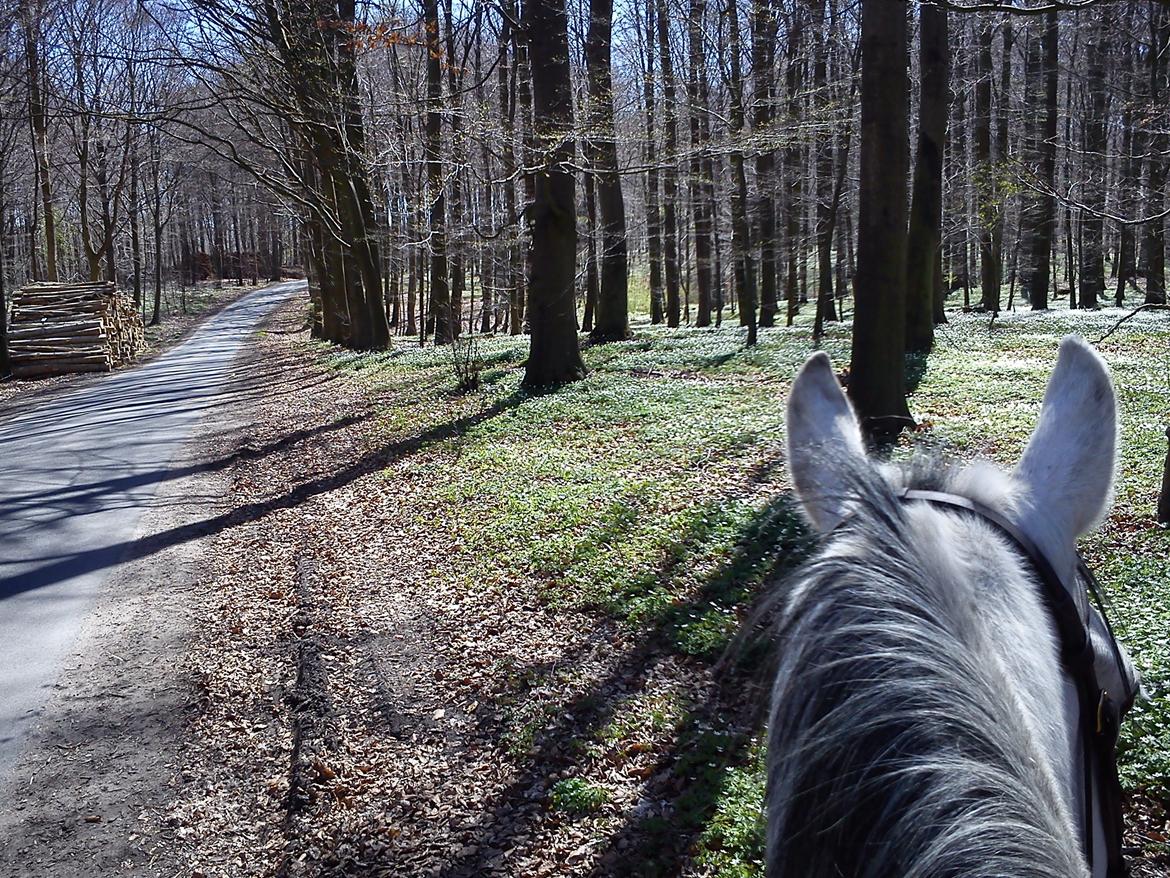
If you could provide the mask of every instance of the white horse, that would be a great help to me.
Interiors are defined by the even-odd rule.
[[[958,469],[924,459],[900,468],[867,459],[857,421],[824,353],[811,356],[795,380],[788,403],[788,453],[791,476],[809,522],[824,536],[823,547],[786,592],[780,626],[780,662],[770,714],[767,797],[768,869],[771,878],[885,878],[1106,876],[1119,872],[1119,805],[1105,806],[1116,780],[1110,739],[1097,751],[1091,739],[1128,707],[1137,685],[1132,666],[1087,600],[1075,540],[1102,519],[1110,505],[1117,435],[1115,396],[1106,366],[1086,343],[1070,336],[1062,342],[1037,425],[1020,462],[1009,475],[984,462]],[[1068,659],[1069,639],[1056,623],[1045,587],[1060,589],[1093,652],[1087,662],[1113,691],[1089,707]]]

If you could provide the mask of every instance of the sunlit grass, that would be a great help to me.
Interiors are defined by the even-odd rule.
[[[762,330],[757,348],[744,348],[744,332],[729,318],[722,329],[665,329],[636,316],[629,342],[583,348],[590,377],[547,394],[531,395],[520,389],[527,339],[501,335],[480,340],[483,387],[473,394],[457,394],[448,351],[406,344],[382,354],[329,354],[334,367],[355,373],[382,403],[383,423],[389,434],[413,434],[446,424],[448,431],[425,462],[407,462],[396,473],[440,469],[431,507],[419,514],[464,547],[469,581],[500,588],[519,579],[536,583],[543,600],[558,611],[600,614],[684,657],[710,661],[730,641],[763,582],[807,551],[808,540],[787,496],[783,463],[784,399],[793,373],[811,350],[811,305],[793,327]],[[1122,739],[1122,771],[1126,785],[1163,797],[1170,795],[1170,590],[1169,539],[1152,523],[1170,414],[1170,320],[1151,313],[1131,320],[1099,348],[1112,367],[1121,407],[1122,449],[1115,510],[1105,528],[1083,542],[1108,591],[1119,632],[1136,659],[1155,700],[1138,708]],[[1060,339],[1072,331],[1094,341],[1126,312],[1108,308],[1099,312],[1006,313],[1000,316],[950,314],[909,402],[923,439],[960,457],[986,456],[1008,467],[1017,459],[1032,429]],[[709,776],[695,770],[714,802],[687,814],[699,824],[694,857],[710,875],[762,875],[759,813],[763,787],[761,750],[757,746]],[[586,777],[559,790],[560,808],[590,810],[605,800]],[[513,751],[523,753],[548,706],[518,710]],[[840,367],[848,361],[849,325],[830,325],[822,344]],[[602,741],[639,726],[636,715],[617,715],[601,734]],[[686,726],[673,705],[671,722]]]

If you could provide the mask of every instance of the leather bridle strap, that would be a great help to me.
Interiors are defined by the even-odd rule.
[[[1093,753],[1098,752],[1099,781],[1104,784],[1116,781],[1116,766],[1105,764],[1115,757],[1114,747],[1102,738],[1097,727],[1099,689],[1093,651],[1087,622],[1074,597],[1074,592],[1066,587],[1051,563],[1033,540],[997,511],[967,498],[937,491],[906,489],[899,493],[900,500],[928,502],[933,505],[976,515],[1002,533],[1029,560],[1041,582],[1043,599],[1057,628],[1061,645],[1062,659],[1078,691],[1084,774],[1083,849],[1089,869],[1093,870],[1093,814],[1094,804]],[[1121,852],[1121,821],[1118,809],[1106,803],[1111,797],[1102,791],[1103,819],[1108,855],[1107,872],[1109,876],[1128,874]]]
[[[1072,594],[1036,543],[1003,515],[988,507],[962,496],[933,491],[906,489],[899,494],[900,499],[925,501],[937,506],[948,507],[974,514],[989,523],[1016,545],[1031,563],[1043,585],[1043,598],[1057,626],[1062,650],[1062,660],[1077,676],[1084,670],[1095,674],[1093,650],[1088,637],[1085,619]]]

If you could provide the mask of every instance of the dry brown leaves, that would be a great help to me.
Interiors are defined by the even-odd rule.
[[[190,867],[206,876],[285,875],[586,875],[610,849],[622,849],[630,820],[663,806],[645,798],[649,783],[661,770],[671,728],[624,728],[599,746],[596,733],[631,699],[690,700],[705,683],[702,673],[673,658],[645,653],[616,627],[579,614],[557,614],[542,606],[528,582],[490,587],[465,580],[462,548],[436,524],[442,517],[430,490],[443,473],[441,454],[424,447],[393,456],[363,391],[316,365],[294,330],[302,317],[289,309],[275,332],[260,339],[262,360],[279,360],[295,391],[258,400],[243,455],[232,470],[237,507],[267,504],[219,535],[206,575],[198,640],[187,661],[199,689],[183,787],[164,817],[181,838]],[[584,772],[609,791],[609,802],[587,816],[568,817],[550,808],[548,790],[560,777]]]

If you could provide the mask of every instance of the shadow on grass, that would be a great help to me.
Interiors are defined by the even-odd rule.
[[[523,842],[540,820],[540,807],[534,807],[533,790],[547,791],[549,780],[583,766],[584,743],[595,741],[623,704],[641,691],[661,660],[677,652],[679,633],[695,619],[714,609],[729,611],[750,601],[762,582],[774,581],[806,557],[809,543],[791,495],[783,494],[770,501],[742,529],[733,552],[687,600],[674,602],[649,619],[636,641],[587,692],[556,708],[555,718],[537,733],[525,760],[529,767],[490,802],[473,840],[436,873],[443,878],[467,878],[506,871],[503,852]],[[757,644],[736,651],[736,659],[722,663],[713,686],[684,706],[673,744],[661,753],[642,797],[654,807],[630,814],[609,838],[593,875],[667,876],[678,872],[717,806],[727,768],[741,763],[760,722],[766,699],[761,696],[758,666],[762,648]],[[701,545],[710,525],[699,519],[681,541],[687,545]],[[598,644],[593,641],[557,662],[561,669],[582,662]],[[689,561],[686,553],[673,558],[660,574],[666,580]],[[699,673],[720,651],[712,648],[694,668]],[[480,733],[499,734],[499,729],[488,718]],[[529,682],[541,676],[540,669],[529,668],[522,678]],[[508,700],[523,701],[522,691]]]
[[[914,393],[925,377],[928,367],[928,353],[906,353],[905,358],[905,378],[907,393]]]

